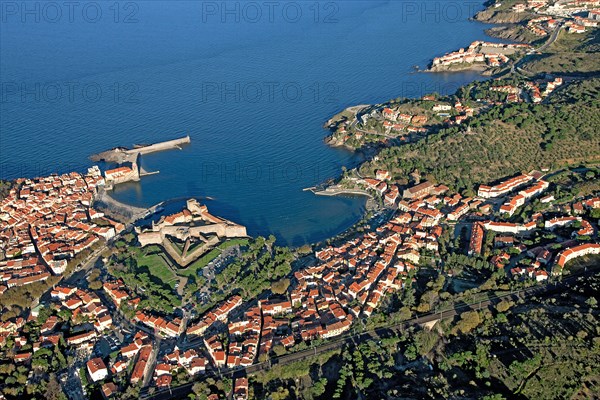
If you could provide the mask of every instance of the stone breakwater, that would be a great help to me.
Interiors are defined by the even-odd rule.
[[[138,155],[148,154],[156,152],[177,149],[182,149],[180,147],[191,143],[191,139],[189,135],[184,137],[172,140],[166,141],[144,146],[136,146],[132,149],[128,149],[119,147],[93,155],[90,158],[94,161],[104,161],[110,163],[122,164],[128,162],[133,162],[137,159]]]

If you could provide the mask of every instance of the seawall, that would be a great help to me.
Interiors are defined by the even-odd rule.
[[[147,154],[160,151],[175,149],[179,149],[183,145],[191,143],[190,135],[181,138],[167,141],[154,144],[147,146],[140,147],[124,151],[128,154]]]
[[[140,146],[132,149],[116,148],[92,155],[90,158],[94,161],[103,161],[111,163],[121,164],[127,162],[132,162],[137,159],[138,155],[147,154],[161,151],[177,149],[181,149],[181,146],[191,143],[191,139],[189,135],[184,137],[172,140],[157,143],[146,146]]]

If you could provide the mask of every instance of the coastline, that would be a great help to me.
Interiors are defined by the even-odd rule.
[[[110,204],[115,206],[118,210],[122,210],[121,215],[127,219],[128,215],[130,219],[133,214],[141,215],[142,209],[144,213],[147,210],[118,201],[110,194],[106,193],[105,198]],[[368,146],[365,148],[355,148],[344,143],[338,143],[328,140],[331,136],[325,137],[325,139],[327,146],[343,148],[356,152],[364,152],[367,159],[373,157],[381,150],[381,146]],[[373,105],[368,104],[358,104],[360,105],[351,106],[343,110],[340,114],[346,111],[357,113],[359,113],[365,109]],[[472,66],[471,67],[458,70],[456,72],[472,70],[481,72],[482,67]],[[336,116],[334,116],[327,121],[326,125],[332,123]],[[421,72],[455,72],[453,71],[418,71]]]
[[[338,203],[361,203],[360,212],[350,213],[331,198],[309,207],[318,226],[324,228],[337,212],[349,217],[336,232],[324,232],[321,239],[303,237],[304,244],[281,243],[268,219],[259,221],[270,236],[257,232],[247,235],[245,227],[217,215],[229,215],[227,209],[211,215],[196,191],[187,198],[165,190],[156,201],[143,196],[140,183],[108,185],[111,173],[94,165],[82,181],[70,181],[76,173],[51,178],[86,193],[40,182],[18,183],[12,194],[18,207],[0,217],[17,218],[14,233],[32,240],[38,254],[48,247],[55,261],[60,257],[60,236],[36,234],[53,228],[98,236],[99,243],[69,259],[67,269],[30,289],[6,287],[11,328],[3,356],[30,377],[40,373],[37,362],[49,337],[56,339],[47,369],[67,397],[92,397],[114,387],[118,397],[160,400],[176,397],[200,397],[199,391],[212,397],[267,398],[286,391],[302,398],[330,396],[348,398],[383,398],[387,396],[496,398],[500,395],[550,398],[560,385],[567,398],[593,385],[595,334],[600,323],[595,289],[600,285],[600,167],[588,162],[600,156],[594,93],[600,93],[600,79],[590,79],[576,91],[566,75],[531,79],[518,71],[526,55],[518,53],[495,79],[482,79],[490,67],[418,71],[442,73],[441,78],[461,82],[443,73],[472,71],[456,91],[395,98],[378,104],[349,106],[322,125],[332,133],[323,140],[329,146],[361,153],[351,169],[337,165],[327,181],[304,189],[317,196],[345,198]],[[47,188],[66,193],[49,213],[29,211],[45,209]],[[138,187],[145,205],[120,195],[130,186]],[[292,231],[303,223],[291,210],[284,214]],[[572,340],[576,331],[575,345],[553,352],[552,344]],[[562,376],[560,365],[573,365],[575,379]],[[6,387],[18,391],[20,383],[7,378],[12,371],[4,372]],[[29,307],[16,306],[15,297],[31,298]],[[93,369],[102,367],[108,375],[96,381]],[[550,349],[537,345],[556,332]],[[546,136],[555,128],[565,141]],[[528,374],[533,387],[522,380],[524,368]],[[301,193],[306,205],[315,197]],[[559,365],[558,369],[545,370],[538,366]],[[185,207],[171,213],[185,199]]]
[[[456,64],[452,66],[433,66],[418,72],[427,73],[449,73],[456,72],[473,71],[480,72],[483,76],[488,69],[489,71],[489,67],[484,64],[470,64],[464,63],[466,64]]]
[[[151,210],[158,206],[155,206],[145,209],[121,202],[112,197],[108,191],[104,189],[98,190],[98,193],[93,204],[95,208],[107,214],[113,219],[126,224],[132,223],[141,218]]]
[[[345,141],[340,139],[340,135],[346,133],[345,128],[339,131],[340,126],[351,116],[354,119],[350,126],[356,125],[357,117],[360,112],[366,109],[380,106],[373,104],[362,104],[354,106],[348,107],[331,117],[324,126],[330,133],[324,137],[324,142],[331,147],[345,148],[355,152],[361,151],[362,146],[358,147],[350,145]],[[508,28],[512,26],[520,26],[517,24],[530,14],[515,16],[515,13],[500,12],[492,8],[496,3],[492,1],[485,1],[483,4],[485,8],[469,18],[470,21],[488,24],[495,26],[483,30],[485,34],[491,37],[504,39],[503,35],[494,34],[494,29],[499,29]],[[510,64],[489,65],[485,62],[455,63],[444,65],[443,64],[435,65],[434,61],[435,57],[431,59],[426,69],[420,69],[415,72],[422,73],[458,73],[468,71],[472,71],[477,73],[483,77],[491,77],[504,71]],[[530,41],[518,40],[519,43],[511,43],[506,47],[508,48],[514,44],[518,46],[527,46],[524,44]],[[513,54],[512,49],[510,52],[503,49],[498,52],[502,55]],[[482,47],[490,47],[489,43],[481,42]],[[514,42],[517,39],[505,38]],[[388,104],[392,100],[388,100],[384,105]],[[518,48],[515,52],[521,51]],[[478,42],[473,42],[472,46]]]

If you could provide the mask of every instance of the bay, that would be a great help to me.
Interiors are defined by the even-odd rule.
[[[360,154],[325,146],[323,123],[334,114],[351,105],[375,103],[402,96],[418,97],[431,92],[451,93],[464,83],[483,78],[474,72],[439,74],[414,73],[414,66],[425,67],[433,57],[463,47],[475,40],[492,40],[483,33],[486,25],[468,20],[483,5],[479,2],[346,0],[342,1],[249,2],[153,1],[82,3],[70,16],[62,3],[56,3],[62,16],[58,19],[52,9],[4,10],[0,27],[0,177],[7,179],[84,169],[91,165],[88,155],[114,147],[156,142],[190,134],[193,143],[183,149],[143,156],[143,168],[161,173],[116,188],[114,198],[136,206],[149,206],[170,198],[188,197],[213,198],[206,201],[212,212],[247,226],[251,235],[275,234],[281,244],[300,245],[325,239],[351,226],[364,213],[365,199],[356,197],[322,198],[301,190],[340,174],[342,166],[351,168],[364,160]]]

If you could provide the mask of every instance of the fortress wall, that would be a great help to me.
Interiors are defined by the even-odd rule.
[[[131,173],[125,174],[117,178],[113,178],[107,179],[107,182],[114,185],[115,184],[119,184],[128,182],[133,181],[139,181],[140,179],[139,172],[137,168],[135,168]]]
[[[208,234],[214,234],[221,238],[224,237],[246,237],[247,235],[245,226],[223,223],[209,225],[192,227],[172,226],[164,226],[156,230],[143,233],[138,236],[142,237],[139,242],[143,240],[147,242],[152,241],[154,242],[158,240],[161,242],[165,235],[171,236],[183,241],[191,237],[202,238]]]
[[[213,237],[201,246],[190,253],[186,254],[183,256],[176,259],[179,264],[183,266],[191,263],[207,252],[219,243],[219,237]]]
[[[203,234],[208,234],[213,233],[220,237],[225,236],[226,229],[225,224],[212,224],[210,225],[194,227],[190,228],[190,235],[195,237],[199,236]]]
[[[205,226],[195,227],[190,228],[190,236],[197,236],[203,234],[213,233],[221,237],[243,237],[247,236],[246,229],[244,226],[236,225],[232,225],[224,223],[218,223]]]
[[[219,217],[212,215],[208,211],[204,212],[200,215],[203,220],[213,223],[218,224],[216,223],[221,223],[225,222],[225,220]]]
[[[164,226],[158,231],[164,236],[171,236],[183,241],[187,240],[191,235],[189,227],[175,226]]]
[[[138,239],[142,247],[152,244],[161,244],[163,239],[163,234],[162,236],[161,232],[157,232],[149,231],[150,232],[146,232],[138,234]]]
[[[173,247],[173,246],[165,236],[164,239],[158,244],[162,244],[163,249],[168,253],[171,258],[181,265],[181,256]]]
[[[239,225],[227,225],[225,229],[225,235],[223,236],[230,237],[245,237],[247,236],[246,227]]]

